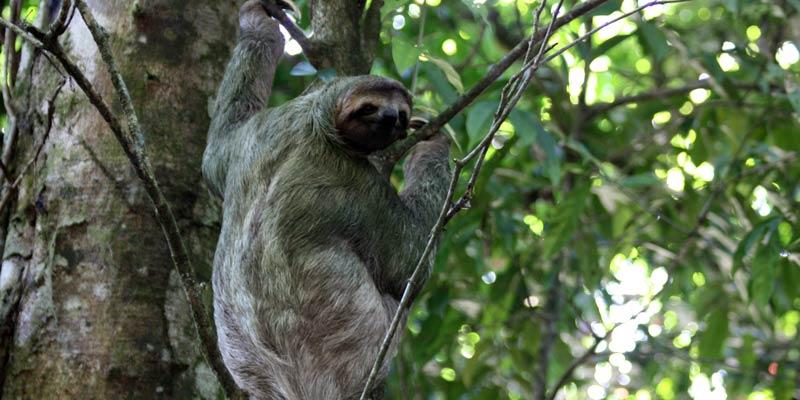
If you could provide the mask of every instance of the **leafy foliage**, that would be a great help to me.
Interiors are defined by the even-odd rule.
[[[792,2],[691,1],[655,7],[598,32],[589,43],[578,45],[539,71],[530,89],[493,144],[470,209],[460,214],[447,226],[434,273],[423,296],[417,300],[389,386],[391,399],[526,399],[535,397],[543,375],[549,397],[555,389],[562,398],[668,399],[755,398],[787,399],[797,395],[800,342],[796,331],[800,316],[800,241],[798,237],[799,167],[797,44],[790,41],[800,10]],[[443,1],[398,1],[384,14],[383,45],[373,72],[401,80],[414,89],[420,110],[443,110],[462,90],[482,79],[487,67],[530,32],[537,0]],[[486,133],[504,81],[520,69],[517,65],[451,124],[463,152],[475,145]],[[554,41],[562,45],[638,4],[616,0],[556,33]]]

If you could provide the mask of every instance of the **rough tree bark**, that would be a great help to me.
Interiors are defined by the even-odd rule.
[[[3,290],[4,331],[3,398],[43,399],[48,398],[218,398],[219,388],[213,373],[202,359],[183,294],[162,235],[142,186],[107,126],[75,84],[67,83],[56,98],[51,129],[42,153],[25,178],[11,207],[0,281]],[[208,124],[207,105],[221,76],[235,38],[237,4],[232,1],[197,0],[190,2],[171,0],[120,1],[96,0],[88,1],[100,23],[109,30],[116,58],[133,95],[147,138],[147,145],[162,186],[174,209],[200,278],[208,280],[218,227],[218,210],[203,184],[199,167]],[[24,71],[15,92],[24,112],[19,118],[20,140],[14,149],[13,176],[32,156],[48,126],[47,104],[62,77],[45,57],[29,51],[31,70]],[[113,89],[95,45],[80,16],[75,16],[62,40],[69,53],[107,99],[114,99]],[[58,2],[43,1],[39,11],[58,10]]]
[[[203,360],[180,283],[147,195],[108,127],[75,84],[68,81],[54,97],[64,79],[50,59],[26,47],[27,68],[21,71],[14,97],[22,112],[16,117],[20,132],[10,165],[12,178],[19,174],[39,150],[43,151],[26,173],[8,208],[9,219],[0,229],[4,237],[0,290],[0,377],[3,399],[78,398],[218,398],[222,393],[211,369]],[[115,57],[131,91],[158,178],[174,210],[199,277],[207,282],[219,227],[219,209],[201,180],[200,165],[209,120],[207,109],[230,54],[235,36],[238,1],[116,0],[88,0],[97,20],[110,32]],[[365,1],[339,0],[310,0],[315,58],[341,75],[368,73],[378,35],[380,0],[372,0],[373,9],[363,15]],[[80,16],[75,16],[61,42],[107,100],[115,98],[112,86],[93,41]],[[48,21],[60,7],[60,0],[41,0],[40,19]]]

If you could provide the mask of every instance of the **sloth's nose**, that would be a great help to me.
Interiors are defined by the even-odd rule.
[[[385,109],[380,112],[379,117],[379,122],[382,126],[386,126],[388,127],[393,126],[397,123],[398,117],[399,119],[398,111],[390,108],[391,109]]]

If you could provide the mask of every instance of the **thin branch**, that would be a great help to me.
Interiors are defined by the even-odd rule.
[[[293,39],[298,42],[308,60],[315,59],[315,53],[311,42],[305,34],[287,15],[281,6],[277,4],[276,0],[261,0],[262,5],[270,16],[278,21],[288,32]]]
[[[421,10],[419,20],[419,26],[417,40],[417,48],[422,48],[422,44],[424,36],[428,8],[425,4],[421,4]],[[418,80],[419,71],[421,63],[418,56],[414,66],[412,76],[411,85],[409,90],[412,96],[416,96],[417,92],[416,92]]]
[[[458,179],[456,178],[463,167],[456,165],[453,172],[453,179],[451,179],[446,196],[446,200],[443,204],[436,222],[430,233],[425,247],[411,276],[407,281],[396,312],[385,335],[375,362],[360,397],[360,400],[366,400],[366,397],[374,382],[380,370],[389,348],[402,316],[402,310],[410,305],[410,299],[412,283],[417,280],[422,270],[422,266],[430,255],[438,237],[444,225],[444,220],[449,207],[449,203],[453,197]]]
[[[648,310],[655,299],[664,292],[667,287],[666,285],[661,287],[658,291],[649,296],[650,300],[629,317],[623,321],[619,322],[611,326],[601,337],[593,333],[594,339],[594,343],[579,357],[572,362],[562,374],[557,382],[550,391],[547,400],[554,400],[560,389],[568,382],[575,370],[589,360],[593,356],[597,354],[596,350],[601,342],[610,338],[614,331],[618,328],[628,323],[637,319]]]
[[[16,25],[3,18],[0,18],[0,25],[12,31],[17,35],[30,43],[35,47],[43,50],[47,50],[41,40],[32,34]],[[29,28],[37,32],[41,32],[33,28]],[[43,33],[39,36],[43,37],[45,36]]]
[[[11,184],[10,175],[11,177],[11,175],[5,163],[1,161],[0,162],[0,173],[1,171],[3,175],[3,179],[5,183],[6,184]]]
[[[8,123],[7,124],[8,130],[4,135],[2,156],[0,154],[0,160],[5,166],[10,162],[12,154],[19,128],[17,121],[18,107],[12,94],[16,73],[14,60],[16,57],[16,35],[9,27],[4,30],[4,44],[3,42],[5,57],[2,78],[1,90]],[[10,8],[10,15],[12,23],[17,23],[19,20],[21,5],[21,0],[12,0]],[[4,168],[3,173],[5,182],[10,181],[10,176]]]
[[[16,50],[16,35],[12,32],[6,30],[4,39],[5,67],[4,90],[8,90],[14,86],[17,74],[17,69],[19,65],[19,51]],[[10,5],[10,21],[14,24],[18,24],[20,19],[21,7],[22,0],[11,0]]]
[[[640,6],[628,12],[622,14],[610,20],[605,23],[594,28],[557,51],[549,55],[544,61],[545,63],[551,61],[579,43],[585,40],[602,29],[642,11],[647,8],[658,5],[662,5],[687,2],[692,1],[693,0],[655,0]]]
[[[446,223],[450,214],[451,204],[461,172],[468,162],[480,154],[473,176],[477,176],[489,145],[502,122],[506,119],[523,93],[533,75],[533,70],[539,66],[538,62],[534,62],[531,66],[527,67],[528,72],[519,79],[510,80],[505,86],[499,107],[495,114],[495,119],[489,132],[477,147],[462,159],[457,160],[448,187],[447,193],[436,222],[431,230],[425,247],[422,254],[419,258],[411,276],[406,282],[401,298],[389,327],[386,332],[376,359],[361,394],[360,399],[365,400],[380,370],[405,309],[410,306],[412,289],[415,285]],[[560,0],[555,16],[540,39],[540,45],[534,60],[539,60],[545,50],[546,44],[557,22],[556,17],[564,0]],[[532,48],[537,36],[538,30],[534,30],[533,34],[523,47],[526,63],[530,57]],[[540,21],[537,14],[536,25]]]
[[[560,388],[567,384],[577,368],[587,362],[590,358],[596,354],[596,349],[602,341],[595,339],[594,343],[578,358],[573,361],[562,374],[561,376],[555,385],[551,393],[547,396],[547,400],[554,400]]]
[[[652,100],[662,99],[685,94],[693,90],[700,88],[708,88],[710,85],[707,80],[700,80],[686,84],[684,86],[673,88],[661,88],[648,92],[618,98],[611,102],[596,104],[589,107],[589,115],[591,116],[605,113],[614,108],[629,104]]]
[[[53,23],[47,33],[48,36],[53,38],[58,37],[65,33],[67,29],[75,10],[72,0],[63,0],[61,8],[59,14],[57,18]]]
[[[361,23],[361,35],[362,49],[369,54],[368,59],[373,60],[375,50],[380,37],[381,23],[381,9],[384,4],[384,0],[372,0],[369,9],[364,11]]]
[[[685,260],[692,243],[694,239],[700,237],[698,233],[706,221],[712,205],[716,199],[726,187],[730,187],[730,183],[726,183],[727,178],[730,168],[726,168],[721,175],[715,176],[711,186],[716,185],[709,195],[698,214],[692,227],[685,233],[685,237],[678,252],[672,259],[672,261],[667,267],[668,272],[673,272]],[[651,300],[630,318],[626,321],[617,324],[609,330],[606,333],[602,338],[596,338],[593,346],[589,349],[580,357],[574,361],[562,375],[558,382],[552,389],[548,400],[554,400],[556,395],[560,389],[568,382],[576,368],[581,365],[594,355],[599,341],[607,339],[615,329],[625,323],[636,319],[648,309]],[[744,150],[749,135],[748,133],[733,152],[731,164],[737,161]],[[651,296],[652,300],[665,291],[666,285]],[[736,175],[735,180],[742,175]]]
[[[123,110],[129,130],[123,131],[118,120],[109,112],[117,127],[115,135],[128,156],[142,182],[153,204],[156,218],[163,230],[171,255],[175,267],[180,276],[204,350],[204,356],[214,370],[220,382],[229,398],[241,397],[237,386],[225,367],[218,349],[213,325],[203,303],[201,286],[196,280],[194,269],[190,263],[189,256],[172,210],[159,186],[146,151],[144,134],[140,124],[127,86],[118,69],[108,42],[108,33],[95,19],[85,0],[76,0],[76,5],[96,43],[101,56],[105,63]]]
[[[588,36],[584,35],[561,49],[554,55],[542,58],[546,49],[553,48],[546,46],[551,34],[561,26],[587,12],[603,3],[601,0],[589,1],[567,13],[564,17],[556,18],[564,0],[560,0],[553,19],[545,30],[536,29],[529,39],[519,44],[487,73],[487,77],[483,79],[449,108],[402,143],[409,144],[409,140],[413,142],[403,152],[412,146],[415,142],[427,137],[440,128],[462,109],[472,102],[490,84],[517,59],[524,54],[523,68],[509,80],[502,92],[500,104],[489,132],[479,144],[463,158],[456,161],[446,196],[435,224],[432,228],[425,247],[410,277],[407,281],[397,309],[387,330],[372,369],[360,397],[361,400],[365,399],[380,370],[400,321],[403,311],[410,306],[410,294],[445,225],[453,215],[451,205],[461,172],[468,162],[480,154],[470,180],[473,186],[492,139],[502,123],[508,116],[526,89],[535,71],[541,64],[549,61]],[[651,2],[635,10],[637,12],[654,5],[670,3],[687,0],[666,0]],[[530,58],[530,51],[534,42],[540,43],[539,49],[535,57]],[[596,32],[609,23],[592,30],[590,34]],[[469,199],[469,189],[461,199]],[[623,18],[616,18],[612,23],[618,21]],[[397,146],[390,148],[391,153]]]
[[[490,67],[485,76],[468,91],[460,97],[446,109],[423,127],[407,138],[397,142],[387,149],[376,155],[376,159],[388,164],[394,164],[412,147],[419,141],[427,139],[437,132],[447,123],[464,109],[471,104],[515,62],[525,54],[528,48],[528,42],[527,38],[518,44],[496,63]],[[552,28],[557,29],[578,18],[590,12],[609,0],[589,0],[576,7],[555,21]],[[543,39],[545,34],[545,30],[538,30],[533,34],[534,41],[538,42]]]
[[[29,161],[25,164],[14,181],[7,186],[0,202],[0,214],[3,213],[10,202],[13,194],[16,190],[27,172],[40,156],[41,152],[48,140],[52,127],[55,111],[55,101],[67,80],[62,80],[57,87],[47,104],[47,110],[46,123],[42,138],[33,155]]]
[[[475,42],[475,45],[471,47],[469,52],[462,62],[455,66],[455,69],[458,71],[462,70],[467,67],[470,66],[477,55],[481,46],[480,46],[486,33],[487,27],[485,24],[480,24],[480,29]]]
[[[494,138],[502,123],[508,117],[528,86],[535,71],[539,68],[542,55],[551,50],[555,45],[544,47],[553,32],[554,24],[564,1],[560,0],[557,4],[554,17],[546,30],[545,37],[541,42],[536,56],[531,59],[530,55],[533,47],[533,35],[530,40],[523,63],[524,67],[519,73],[515,74],[505,87],[489,133],[484,138],[476,147],[463,158],[455,163],[464,165],[480,154],[470,177],[466,188],[463,194],[450,209],[446,217],[445,224],[458,212],[469,207],[474,193],[475,186],[491,142]],[[534,20],[534,32],[538,31],[541,14],[546,4],[545,0],[536,12]],[[508,94],[506,90],[514,92],[509,99],[505,98]]]
[[[4,74],[2,86],[2,92],[8,120],[8,132],[3,141],[3,147],[0,161],[3,165],[4,182],[10,184],[10,175],[5,167],[10,164],[19,129],[17,115],[20,111],[12,94],[12,90],[18,70],[20,53],[16,51],[16,41],[17,35],[27,40],[27,33],[17,28],[21,10],[21,1],[12,1],[10,25],[5,25],[5,40],[6,54]],[[63,25],[72,1],[66,0],[61,4],[60,17],[55,27]],[[55,38],[62,34],[63,30],[53,30],[46,37]],[[7,187],[6,195],[10,195],[13,188]]]

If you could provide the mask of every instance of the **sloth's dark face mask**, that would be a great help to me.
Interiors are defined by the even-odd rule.
[[[406,137],[410,116],[411,102],[410,97],[405,89],[395,82],[386,80],[383,85],[367,85],[350,90],[339,102],[336,125],[337,132],[344,143],[351,149],[359,153],[368,154],[387,147],[396,141]]]

